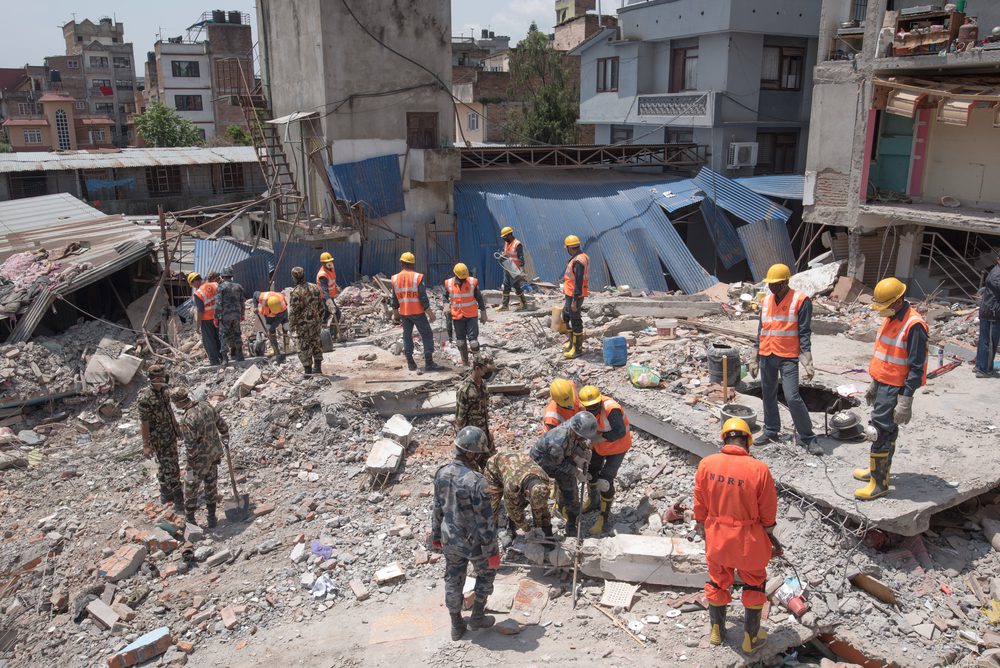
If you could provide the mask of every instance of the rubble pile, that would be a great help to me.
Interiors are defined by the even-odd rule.
[[[24,252],[11,255],[0,265],[0,313],[15,314],[25,309],[40,292],[56,288],[59,284],[71,281],[75,276],[93,267],[88,263],[73,263],[66,258],[81,250],[80,244],[72,244],[54,256],[50,256],[49,251],[42,249],[32,252]]]

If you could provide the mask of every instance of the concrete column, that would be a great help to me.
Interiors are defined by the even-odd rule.
[[[922,226],[912,225],[914,226],[897,227],[897,237],[896,242],[898,247],[895,271],[895,276],[905,282],[913,278],[917,261],[919,260],[924,229]]]
[[[860,281],[863,279],[864,263],[864,258],[861,252],[860,239],[860,231],[856,226],[848,229],[848,265],[847,276],[848,276]]]

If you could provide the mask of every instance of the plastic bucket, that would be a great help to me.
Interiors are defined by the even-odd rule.
[[[607,337],[603,339],[603,355],[605,364],[611,366],[624,366],[627,361],[627,345],[624,336],[615,336],[613,337]]]
[[[727,383],[730,388],[739,383],[741,364],[738,350],[724,343],[714,342],[709,345],[707,353],[710,382],[714,384],[723,384],[723,358],[727,358],[726,365]]]
[[[655,325],[658,335],[665,338],[672,339],[676,337],[676,332],[678,324],[678,320],[671,318],[667,318],[663,319],[655,320]]]
[[[560,334],[567,334],[569,331],[562,317],[563,309],[560,305],[552,308],[550,326],[552,330]]]

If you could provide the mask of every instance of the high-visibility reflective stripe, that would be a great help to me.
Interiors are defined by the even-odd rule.
[[[214,283],[203,283],[200,287],[194,290],[194,294],[203,302],[203,309],[201,316],[201,320],[210,320],[214,319],[214,313],[218,286]]]
[[[787,306],[787,310],[777,303],[776,297],[772,293],[764,301],[761,313],[761,323],[759,339],[759,351],[762,356],[775,355],[787,358],[797,357],[800,353],[799,331],[798,324],[798,312],[805,299],[803,294],[792,291],[783,303]]]
[[[424,312],[419,296],[419,284],[423,279],[423,275],[410,270],[404,270],[393,276],[391,280],[396,298],[400,305],[399,311],[401,315],[418,315]]]
[[[927,327],[920,314],[910,308],[905,319],[900,325],[898,320],[889,317],[880,328],[875,343],[872,360],[869,367],[869,375],[878,382],[897,387],[903,387],[910,372],[910,363],[907,345],[910,331],[916,326]],[[926,372],[927,362],[926,357],[923,362],[922,383],[926,381]]]
[[[884,361],[900,365],[908,365],[908,358],[895,357],[879,351],[876,351],[874,354],[876,358],[880,359]]]
[[[335,269],[329,269],[324,266],[322,266],[319,270],[316,277],[316,284],[322,292],[325,292],[327,297],[334,298],[339,294],[339,288],[336,282],[336,274]],[[321,278],[327,278],[328,290],[324,291],[323,287],[321,283]]]
[[[460,284],[456,278],[446,279],[445,284],[451,306],[451,315],[453,319],[474,318],[478,316],[478,305],[475,299],[474,294],[479,281],[474,277],[470,277]]]
[[[564,422],[564,418],[556,412],[546,412],[543,417],[543,419],[548,419],[555,420],[560,423]]]
[[[522,245],[519,239],[514,239],[512,242],[505,242],[504,254],[511,258],[517,268],[522,268],[523,264],[517,257],[517,250]]]
[[[772,337],[796,337],[799,335],[798,331],[787,331],[769,330],[761,329],[761,336],[763,337],[767,336]]]

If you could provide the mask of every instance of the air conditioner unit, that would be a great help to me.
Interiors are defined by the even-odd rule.
[[[752,167],[756,166],[758,157],[758,142],[732,142],[729,147],[727,167],[731,169],[745,167]]]

